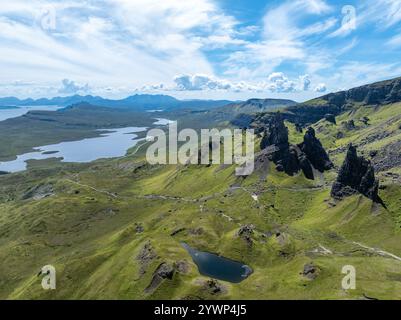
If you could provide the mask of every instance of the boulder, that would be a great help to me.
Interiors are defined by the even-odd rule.
[[[304,268],[302,273],[301,273],[302,275],[310,280],[312,280],[316,279],[319,270],[318,269],[313,263],[308,263],[304,265]]]
[[[227,291],[224,285],[221,284],[221,283],[214,279],[210,279],[206,281],[203,286],[204,290],[206,290],[209,294],[214,295],[222,294],[226,292]]]

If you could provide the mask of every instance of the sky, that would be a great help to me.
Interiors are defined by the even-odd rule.
[[[322,0],[118,0],[0,0],[0,97],[10,96],[39,98],[77,94],[89,94],[112,98],[120,98],[135,94],[165,94],[184,99],[220,99],[243,100],[251,98],[286,98],[301,102],[330,92],[334,92],[377,81],[401,76],[401,0],[352,0],[346,1]]]

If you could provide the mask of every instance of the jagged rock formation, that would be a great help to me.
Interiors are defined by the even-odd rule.
[[[276,113],[274,117],[271,120],[267,128],[265,128],[265,133],[263,137],[260,145],[262,150],[270,146],[276,146],[276,150],[269,155],[269,160],[273,161],[276,165],[277,171],[283,171],[290,175],[293,175],[299,171],[300,167],[298,161],[298,157],[296,152],[292,146],[290,146],[288,139],[288,130],[284,123],[283,119],[280,113]]]
[[[333,165],[330,160],[320,141],[316,138],[314,129],[310,128],[307,131],[304,137],[304,142],[299,145],[290,145],[288,138],[288,130],[284,123],[283,118],[280,113],[276,113],[274,117],[270,120],[268,127],[264,129],[265,133],[260,144],[262,151],[272,146],[275,147],[272,152],[268,154],[269,160],[274,162],[278,171],[284,172],[292,176],[302,170],[305,175],[308,179],[314,180],[313,167],[322,172],[331,169]]]
[[[310,127],[307,131],[304,137],[304,142],[299,145],[302,152],[305,153],[308,159],[314,167],[321,172],[324,172],[325,170],[329,170],[333,168],[333,164],[330,160],[328,155],[323,147],[321,143],[316,137],[315,130]]]
[[[331,192],[332,198],[341,199],[356,193],[360,193],[371,199],[375,202],[382,203],[382,202],[378,195],[379,182],[375,178],[374,169],[370,162],[364,158],[358,156],[356,148],[351,144],[348,149],[345,160],[340,170],[336,181],[333,185]]]
[[[261,149],[263,149],[270,145],[285,146],[289,145],[288,138],[288,130],[284,123],[281,113],[276,113],[275,116],[271,120],[268,126],[265,130],[265,134],[261,142]]]

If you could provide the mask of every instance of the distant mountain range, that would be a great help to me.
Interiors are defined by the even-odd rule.
[[[87,96],[76,95],[64,97],[60,97],[35,99],[30,98],[21,100],[15,97],[10,97],[0,98],[0,106],[29,106],[48,105],[67,106],[83,102],[99,106],[121,108],[134,108],[140,110],[144,110],[159,109],[168,110],[180,108],[189,108],[189,109],[218,107],[233,103],[233,101],[225,100],[179,100],[173,97],[166,95],[159,95],[137,94],[123,99],[117,100],[105,99],[99,96],[85,95]]]

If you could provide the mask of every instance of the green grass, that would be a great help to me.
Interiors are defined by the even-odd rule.
[[[206,166],[185,165],[150,166],[144,160],[146,146],[137,150],[132,148],[124,158],[95,161],[89,164],[32,163],[32,170],[0,177],[0,299],[180,299],[188,297],[211,299],[361,299],[365,296],[383,299],[401,299],[401,262],[391,257],[357,245],[377,248],[401,257],[401,191],[400,184],[380,174],[381,183],[387,186],[379,193],[388,207],[385,209],[358,195],[334,203],[330,196],[330,187],[336,176],[336,170],[324,173],[324,181],[309,181],[301,173],[292,177],[276,171],[271,165],[266,181],[261,181],[257,172],[242,181],[234,175],[235,165],[224,167],[218,165]],[[371,124],[354,131],[345,132],[345,138],[338,140],[333,138],[346,116],[337,117],[338,126],[324,121],[314,124],[318,136],[326,148],[336,150],[353,141],[359,142],[389,121],[390,137],[364,145],[360,151],[378,148],[400,138],[396,118],[401,112],[400,104],[377,109],[357,110],[353,117],[369,116]],[[249,264],[255,272],[240,284],[223,283],[226,293],[213,296],[202,287],[207,278],[200,275],[190,256],[181,245],[182,240],[197,249],[215,253]],[[166,280],[152,293],[145,293],[145,288],[150,284],[153,273],[162,262],[173,264],[184,259],[190,267],[187,274],[175,273],[173,280]],[[44,291],[41,287],[41,277],[36,276],[42,266],[53,264],[57,271],[57,291]],[[341,272],[344,265],[354,265],[357,271],[357,290],[342,290],[341,281],[344,276]],[[141,263],[135,257],[149,240],[158,257],[149,263],[144,274],[140,274]],[[52,185],[55,195],[40,200],[26,199],[26,194],[38,185]],[[251,247],[237,235],[240,225],[254,224]],[[301,274],[306,263],[313,263],[319,270],[316,280],[308,280]],[[295,143],[302,141],[302,135],[289,123],[290,142]],[[339,152],[332,159],[340,165],[345,153]],[[136,233],[137,224],[143,226],[144,232]],[[242,188],[232,189],[231,185],[240,183]],[[322,253],[322,247],[331,250],[329,254]],[[401,168],[393,168],[393,172],[401,173]],[[258,195],[258,202],[251,197],[254,193]],[[172,236],[174,231],[183,230]]]

